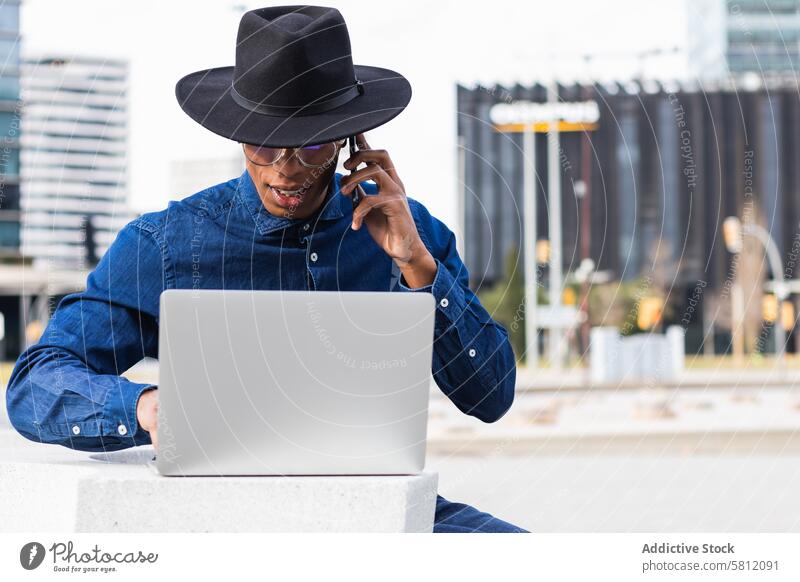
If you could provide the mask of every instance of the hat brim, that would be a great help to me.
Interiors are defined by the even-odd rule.
[[[234,67],[220,67],[194,72],[180,79],[176,85],[175,92],[180,106],[193,120],[218,135],[240,142],[273,147],[294,147],[331,142],[378,127],[398,115],[407,105],[411,97],[411,88],[407,79],[398,73],[384,68],[354,65],[356,76],[364,85],[364,92],[345,104],[331,110],[312,115],[296,115],[284,117],[270,116],[250,111],[234,101],[230,92]]]

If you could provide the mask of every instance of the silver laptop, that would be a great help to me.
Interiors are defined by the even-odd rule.
[[[416,474],[424,468],[435,307],[432,295],[425,293],[352,292],[168,290],[161,294],[159,344],[159,403],[157,469],[163,475],[347,475]]]

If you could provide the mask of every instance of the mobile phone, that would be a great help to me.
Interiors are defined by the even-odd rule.
[[[360,184],[356,184],[351,196],[352,200],[352,205],[353,211],[357,207],[361,200],[364,195],[363,189],[361,188]],[[357,151],[356,136],[351,136],[348,138],[349,144],[349,149],[351,158]],[[351,176],[357,169],[357,166],[350,171]]]

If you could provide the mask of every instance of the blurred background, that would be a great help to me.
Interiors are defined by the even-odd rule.
[[[430,415],[428,467],[440,472],[440,493],[537,531],[800,531],[800,355],[800,272],[800,0],[509,1],[407,2],[400,7],[347,0],[333,3],[347,19],[355,63],[393,68],[409,78],[415,95],[404,114],[368,135],[371,146],[389,150],[410,196],[421,201],[456,233],[472,286],[493,316],[508,329],[518,362],[516,403],[507,415],[491,426],[462,414],[433,386]],[[245,166],[238,146],[199,127],[180,110],[173,94],[177,79],[195,70],[232,64],[239,17],[262,2],[1,0],[0,9],[0,352],[3,385],[19,353],[38,338],[62,295],[79,289],[122,225],[138,215],[240,174]],[[0,418],[6,457],[28,445]],[[126,375],[158,381],[157,362],[142,362]]]

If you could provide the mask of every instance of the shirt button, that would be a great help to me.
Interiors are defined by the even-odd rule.
[[[306,231],[310,228],[310,225],[308,224],[304,224],[303,226],[303,230]]]
[[[125,425],[121,424],[118,427],[118,433],[123,436],[127,434],[127,429]]]
[[[312,262],[316,262],[318,258],[318,257],[317,253],[313,252],[310,255],[310,259]]]
[[[449,304],[449,300],[446,298],[442,298],[440,301],[440,305],[441,307],[446,308]]]
[[[473,348],[471,348],[468,352],[469,356],[471,357],[475,357],[476,355],[476,350]]]
[[[72,430],[73,434],[78,435],[80,432],[80,427],[76,425],[75,424],[72,428]]]

